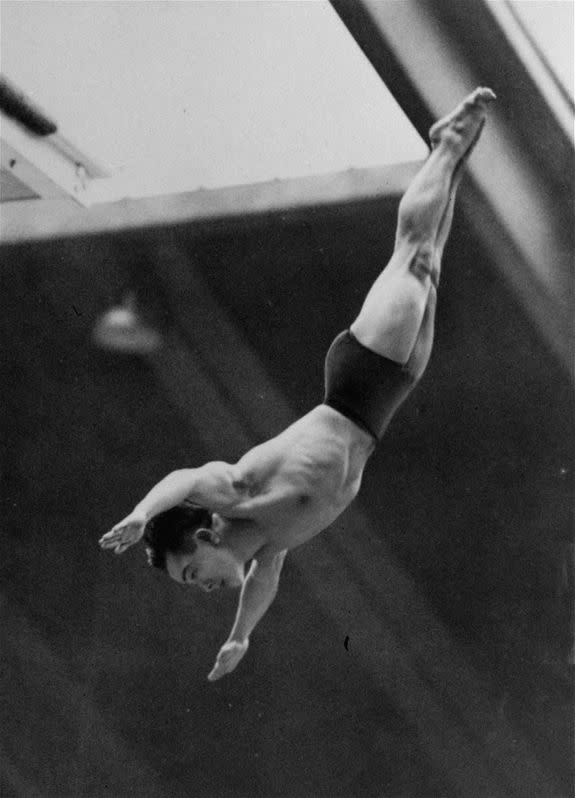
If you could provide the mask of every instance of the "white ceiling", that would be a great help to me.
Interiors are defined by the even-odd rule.
[[[426,147],[328,3],[321,0],[230,0],[189,0],[185,2],[35,2],[4,0],[2,7],[2,71],[58,122],[59,132],[110,171],[130,196],[141,196],[193,190],[199,187],[220,187],[418,160],[427,154]]]

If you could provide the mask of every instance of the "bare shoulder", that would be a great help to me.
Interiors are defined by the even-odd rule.
[[[285,450],[277,443],[279,439],[275,438],[258,445],[247,451],[233,467],[233,479],[236,489],[247,498],[252,498],[259,494],[263,486],[276,471],[285,459]]]
[[[247,495],[246,486],[242,478],[242,470],[236,465],[221,461],[211,461],[196,469],[190,470],[193,479],[195,491],[205,500],[206,505],[215,510],[228,509],[240,503]]]
[[[258,495],[264,483],[270,472],[269,464],[263,455],[259,456],[252,456],[255,450],[251,450],[235,464],[219,461],[213,461],[202,466],[200,470],[206,482],[218,487],[219,491],[234,497],[236,502],[244,502]]]

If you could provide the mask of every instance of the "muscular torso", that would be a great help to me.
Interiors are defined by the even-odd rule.
[[[276,437],[250,450],[238,463],[234,470],[237,475],[235,485],[241,500],[227,517],[233,526],[245,527],[246,522],[255,525],[264,535],[268,545],[275,549],[290,549],[310,539],[323,530],[338,517],[357,494],[366,462],[374,448],[373,439],[352,422],[330,407],[320,405]]]

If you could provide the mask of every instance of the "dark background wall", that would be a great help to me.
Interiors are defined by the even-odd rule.
[[[278,598],[252,640],[251,652],[235,674],[212,686],[204,679],[232,621],[237,596],[190,593],[147,569],[141,550],[116,559],[98,550],[97,539],[169,470],[214,458],[233,459],[274,430],[277,419],[306,412],[322,397],[323,356],[333,336],[349,323],[392,247],[395,208],[383,201],[325,212],[202,228],[194,226],[3,248],[0,295],[2,438],[2,736],[4,794],[27,796],[333,796],[568,795],[571,783],[571,637],[573,449],[572,389],[460,218],[447,253],[440,298],[436,348],[429,371],[371,461],[360,498],[325,536],[289,556]],[[151,361],[101,352],[89,341],[93,322],[130,284],[136,284],[143,301],[178,349]],[[201,387],[165,368],[179,357],[206,373],[226,412],[244,419],[243,437],[220,425],[207,437]],[[250,412],[236,403],[240,391]]]

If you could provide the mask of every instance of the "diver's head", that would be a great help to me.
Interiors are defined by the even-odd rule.
[[[147,524],[144,536],[144,541],[150,565],[165,571],[171,578],[182,584],[197,586],[208,592],[222,587],[240,587],[244,576],[244,565],[224,542],[223,535],[226,523],[220,516],[196,505],[185,503],[158,515]]]

